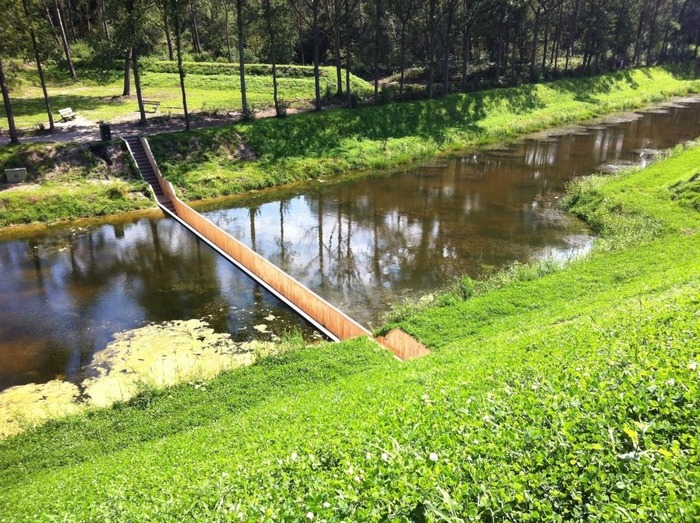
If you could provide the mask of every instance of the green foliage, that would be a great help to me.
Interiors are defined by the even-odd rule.
[[[141,178],[136,179],[120,145],[113,143],[96,145],[68,144],[61,145],[29,144],[0,149],[0,168],[26,167],[28,176],[28,183],[0,192],[0,227],[9,225],[41,222],[48,223],[71,218],[102,216],[151,207],[152,203],[147,185]]]
[[[52,67],[48,70],[48,89],[54,111],[69,106],[86,119],[96,121],[108,121],[118,118],[135,118],[138,109],[135,99],[121,97],[123,86],[123,61],[111,62],[114,51],[105,48],[106,57],[102,57],[103,62],[110,62],[110,65],[83,62],[79,70],[79,82],[74,84],[66,73]],[[219,112],[224,114],[241,108],[240,87],[237,64],[223,63],[199,63],[189,62],[185,64],[188,106],[192,112]],[[144,97],[162,101],[160,113],[169,116],[184,114],[176,63],[151,60],[143,60],[141,79]],[[17,70],[13,76],[13,107],[18,128],[33,128],[40,122],[47,122],[43,97],[35,72],[23,66],[12,64]],[[305,66],[279,65],[278,70],[279,96],[295,107],[305,107],[314,96],[313,69]],[[246,65],[248,102],[258,108],[273,107],[273,85],[270,65],[263,64]],[[355,76],[351,76],[352,87],[361,97],[370,92],[370,85]],[[330,68],[321,68],[322,85],[333,82]],[[0,118],[4,118],[4,107],[0,106]]]
[[[678,200],[680,204],[696,211],[700,211],[700,172],[687,181],[676,184],[671,188],[674,194],[674,199]]]
[[[162,391],[150,391],[130,403],[57,421],[0,443],[0,512],[6,520],[87,520],[442,521],[696,521],[700,516],[700,441],[696,425],[700,409],[700,267],[700,216],[675,198],[675,189],[696,178],[700,147],[682,150],[644,170],[606,179],[590,189],[607,205],[646,214],[664,228],[645,242],[610,251],[595,250],[589,257],[558,270],[510,269],[510,281],[479,295],[477,282],[461,282],[470,299],[432,305],[407,317],[399,325],[431,346],[432,355],[401,364],[366,339],[299,349],[264,358],[257,365],[228,373],[202,387],[185,384]],[[590,201],[587,188],[579,190],[579,201]]]
[[[474,143],[506,139],[521,133],[579,120],[616,110],[628,110],[653,100],[699,88],[698,81],[678,79],[663,68],[624,72],[596,77],[449,96],[442,99],[290,116],[284,119],[260,119],[251,124],[234,126],[236,131],[258,161],[217,155],[215,151],[198,150],[197,157],[206,156],[207,162],[198,164],[193,157],[184,163],[173,163],[173,135],[151,137],[151,142],[164,174],[190,199],[205,198],[294,181],[342,173],[350,170],[387,168]],[[232,135],[229,128],[219,130],[223,137]],[[191,135],[197,144],[199,139],[197,134]]]

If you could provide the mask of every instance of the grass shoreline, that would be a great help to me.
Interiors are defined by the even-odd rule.
[[[178,132],[151,136],[149,140],[164,174],[175,186],[185,200],[192,201],[244,194],[249,191],[324,177],[365,176],[377,171],[391,169],[466,147],[492,142],[512,140],[526,133],[584,121],[607,114],[633,109],[690,93],[700,92],[700,80],[687,78],[671,70],[658,67],[627,71],[593,77],[466,94],[457,94],[436,100],[293,115],[285,119],[267,119],[192,132]],[[28,166],[33,185],[0,192],[0,227],[31,223],[52,223],[153,207],[153,203],[144,198],[144,187],[127,166],[115,171],[95,154],[82,152],[84,145],[60,146],[23,145],[15,148],[0,148],[0,164],[5,167]],[[85,166],[72,166],[65,176],[52,177],[50,184],[45,181],[46,157],[55,159],[50,147],[66,151],[65,156],[86,156]],[[104,170],[113,171],[105,180]]]
[[[441,99],[294,115],[282,120],[268,119],[208,130],[151,136],[148,140],[165,177],[174,184],[184,199],[192,201],[237,194],[299,181],[343,175],[359,171],[384,170],[474,145],[511,140],[527,133],[584,121],[607,114],[632,110],[649,104],[700,91],[700,81],[664,68],[656,67],[625,71],[593,77],[447,96]],[[253,154],[256,161],[246,160]]]
[[[49,520],[202,520],[215,521],[312,519],[322,521],[507,521],[625,521],[629,520],[688,521],[700,517],[700,441],[696,430],[700,405],[700,201],[700,146],[681,148],[645,169],[588,179],[570,190],[568,205],[601,233],[603,239],[590,255],[546,276],[518,277],[506,285],[466,299],[455,297],[406,314],[397,323],[430,346],[432,355],[402,364],[364,339],[296,350],[221,376],[202,390],[187,384],[148,393],[113,408],[52,423],[0,443],[0,521]]]

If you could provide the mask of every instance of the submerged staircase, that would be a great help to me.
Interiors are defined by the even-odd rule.
[[[143,137],[131,136],[123,139],[144,180],[150,185],[161,209],[175,219],[248,275],[271,292],[331,339],[336,341],[361,336],[373,337],[371,332],[270,262],[190,207],[177,196],[171,184],[162,177],[147,141]],[[419,357],[429,353],[428,349],[421,343],[399,329],[394,329],[382,337],[373,339],[391,351],[398,359],[403,360]]]
[[[156,175],[155,168],[151,163],[141,140],[138,136],[130,136],[123,139],[126,143],[133,159],[137,166],[143,178],[151,187],[155,197],[160,206],[165,208],[173,214],[176,214],[174,205],[168,196],[164,193]]]

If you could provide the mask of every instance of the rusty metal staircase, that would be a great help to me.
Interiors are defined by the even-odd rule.
[[[150,185],[157,200],[160,206],[175,214],[175,209],[173,204],[169,197],[163,191],[157,177],[153,166],[150,161],[141,141],[138,136],[131,136],[123,138],[126,143],[131,155],[137,166],[144,180]]]

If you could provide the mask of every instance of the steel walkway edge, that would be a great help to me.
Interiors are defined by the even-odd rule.
[[[164,179],[161,174],[146,139],[142,137],[132,136],[123,139],[132,157],[143,177],[151,187],[154,197],[163,211],[183,225],[213,248],[217,252],[280,299],[296,312],[330,338],[336,341],[362,336],[374,337],[371,332],[260,255],[246,246],[180,200],[177,196],[171,184]],[[394,329],[383,337],[375,338],[377,342],[389,349],[400,360],[415,358],[430,353],[427,348],[409,335],[399,329]]]

